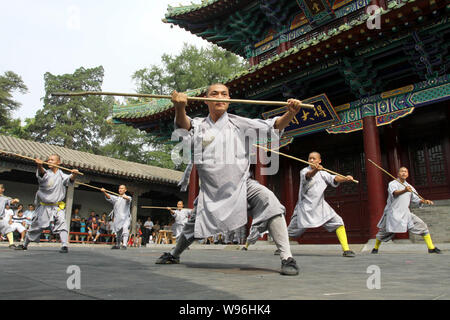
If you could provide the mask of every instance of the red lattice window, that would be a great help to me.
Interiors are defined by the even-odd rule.
[[[412,172],[410,174],[415,186],[421,187],[445,185],[448,184],[448,174],[446,171],[446,161],[443,143],[442,140],[434,139],[430,139],[428,140],[416,141],[415,143],[409,146],[409,153]]]

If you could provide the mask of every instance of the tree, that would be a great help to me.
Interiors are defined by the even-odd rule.
[[[140,93],[170,94],[174,89],[181,92],[206,86],[215,82],[222,82],[227,78],[234,74],[243,70],[247,67],[247,63],[237,56],[214,45],[204,48],[199,48],[185,43],[180,54],[175,56],[164,54],[161,59],[163,63],[163,66],[152,65],[148,68],[141,69],[135,72],[132,77],[136,84],[136,91]]]
[[[15,73],[11,71],[6,71],[4,75],[0,75],[0,132],[5,133],[9,127],[16,128],[17,126],[17,120],[12,120],[12,112],[16,110],[20,107],[20,103],[14,100],[12,96],[13,92],[18,91],[24,95],[28,90],[21,77]],[[19,127],[20,125],[20,119],[19,121]]]
[[[67,74],[55,76],[47,72],[44,76],[46,93],[43,99],[44,107],[37,112],[34,121],[31,122],[27,128],[30,135],[36,141],[49,143],[73,149],[95,153],[99,153],[102,141],[107,137],[111,129],[105,121],[109,114],[115,99],[109,98],[103,98],[99,96],[75,97],[55,97],[50,94],[56,92],[100,91],[103,82],[104,70],[102,66],[88,69],[82,67],[78,69],[72,74]]]

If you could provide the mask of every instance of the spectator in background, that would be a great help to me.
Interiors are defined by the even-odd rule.
[[[161,226],[160,227],[159,221],[156,221],[156,222],[153,227],[153,238],[156,239],[160,230]]]
[[[23,215],[23,211],[22,210],[18,210],[18,212],[12,216],[11,215],[9,223],[11,226],[13,231],[11,232],[18,231],[21,237],[20,239],[20,243],[23,243],[23,241],[27,231],[26,226],[26,219]]]
[[[82,218],[80,224],[80,233],[86,233],[86,219],[84,218]],[[85,235],[81,235],[81,240],[84,244],[85,237],[86,237]]]
[[[92,223],[92,220],[95,216],[96,218],[95,211],[92,210],[90,213],[90,214],[86,222],[88,226],[89,225]]]
[[[107,214],[105,213],[103,213],[102,216],[99,221],[99,235],[102,234],[107,234],[108,221],[107,220]],[[103,239],[100,239],[100,241],[103,241]]]
[[[88,232],[88,237],[87,241],[89,242],[92,238],[94,243],[97,241],[99,234],[99,226],[97,222],[97,218],[94,216],[93,216],[90,223],[87,224]],[[95,240],[94,238],[95,235]]]
[[[152,235],[154,223],[151,221],[151,217],[148,217],[147,221],[144,224],[144,232],[143,237],[144,235],[144,241],[143,239],[144,244],[150,243],[149,242],[150,238]]]
[[[14,215],[17,216],[19,211],[22,211],[23,213],[24,207],[23,209],[23,204],[19,203],[18,205],[17,203],[17,206],[15,210],[12,211],[14,211]]]
[[[78,233],[80,232],[81,224],[81,218],[79,214],[79,209],[77,208],[76,207],[73,211],[71,222],[71,226],[70,228],[72,232],[76,232]],[[79,240],[79,236],[77,233],[75,236],[75,240],[78,244]],[[72,239],[72,236],[71,237]]]
[[[29,229],[30,225],[31,225],[35,210],[35,206],[32,204],[28,204],[28,208],[24,213],[24,215],[23,215],[26,220],[26,226],[27,230]]]

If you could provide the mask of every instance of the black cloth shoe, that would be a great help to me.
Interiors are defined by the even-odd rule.
[[[11,246],[10,244],[8,248],[13,249],[17,248],[16,247],[15,244],[11,244]]]
[[[371,254],[377,254],[378,253],[378,249],[373,248],[371,252]]]
[[[291,257],[287,258],[289,259],[282,260],[281,271],[281,275],[287,275],[294,276],[299,274],[299,269],[297,265],[295,260]]]
[[[115,245],[111,247],[112,251],[114,249],[120,249],[120,246],[116,245]]]
[[[120,248],[122,250],[127,250],[127,247],[122,245]]]
[[[180,260],[169,253],[167,252],[165,252],[160,258],[159,257],[155,263],[156,264],[179,264]]]
[[[436,247],[433,249],[428,249],[428,253],[432,253],[441,254],[441,250]]]
[[[274,255],[280,255],[281,251],[278,249],[277,248],[274,252]]]
[[[248,250],[244,245],[244,248],[243,246],[241,250],[244,251],[248,251]]]
[[[344,258],[345,257],[355,257],[355,253],[353,251],[349,250],[345,251],[343,253]]]
[[[65,246],[64,246],[58,251],[61,253],[68,253],[68,248]]]
[[[25,245],[20,245],[16,247],[15,246],[15,250],[27,250],[27,247],[23,246]]]

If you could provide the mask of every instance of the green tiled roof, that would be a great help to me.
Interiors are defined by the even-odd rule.
[[[173,107],[172,102],[168,99],[147,99],[149,100],[125,106],[120,106],[116,105],[113,109],[113,118],[118,119],[135,119],[147,117],[167,110]],[[187,95],[192,97],[199,96],[206,92],[207,87],[199,88],[198,89],[190,90],[186,92]]]
[[[195,11],[202,8],[206,7],[214,3],[221,1],[222,0],[201,0],[201,3],[195,3],[191,2],[191,5],[188,5],[176,7],[168,6],[168,11],[165,16],[166,18],[173,17],[191,12]]]

